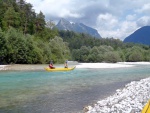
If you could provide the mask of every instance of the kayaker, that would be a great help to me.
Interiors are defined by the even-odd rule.
[[[66,59],[64,66],[64,68],[68,68],[68,61]]]
[[[55,67],[53,65],[53,61],[51,59],[49,66],[49,68],[54,69]]]

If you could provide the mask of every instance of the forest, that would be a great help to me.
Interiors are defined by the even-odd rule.
[[[150,47],[146,45],[129,43],[123,43],[121,40],[113,38],[101,38],[99,39],[83,33],[76,33],[72,31],[59,31],[53,28],[55,24],[51,19],[47,21],[45,20],[45,16],[40,10],[39,14],[35,13],[32,4],[27,3],[23,0],[0,0],[0,64],[40,64],[49,63],[50,60],[52,60],[56,63],[62,63],[66,60],[73,60],[81,62],[125,62],[150,61]]]

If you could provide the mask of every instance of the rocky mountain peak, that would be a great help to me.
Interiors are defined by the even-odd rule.
[[[100,34],[98,33],[96,29],[90,27],[85,25],[82,23],[76,23],[70,22],[63,18],[61,18],[57,25],[55,27],[59,30],[66,30],[73,31],[79,33],[85,33],[97,38],[101,38]]]

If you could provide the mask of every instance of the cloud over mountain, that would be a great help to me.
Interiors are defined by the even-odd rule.
[[[53,0],[26,0],[26,2],[33,4],[35,11],[38,12],[41,10],[46,16],[47,21],[49,19],[53,20],[57,22],[61,18],[66,18],[67,20],[79,23],[84,23],[84,24],[92,27],[97,29],[103,38],[104,37],[110,37],[119,38],[123,40],[125,37],[132,33],[139,28],[146,25],[150,25],[150,4],[149,0],[63,0],[59,1]]]

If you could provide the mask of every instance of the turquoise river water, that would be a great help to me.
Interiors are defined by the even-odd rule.
[[[1,71],[0,74],[0,113],[82,113],[83,108],[87,105],[91,105],[97,101],[113,94],[117,88],[124,88],[124,85],[134,80],[139,80],[143,78],[150,77],[150,65],[137,65],[134,67],[119,68],[109,69],[82,69],[76,68],[75,70],[67,72],[47,72],[43,70],[37,71]]]

